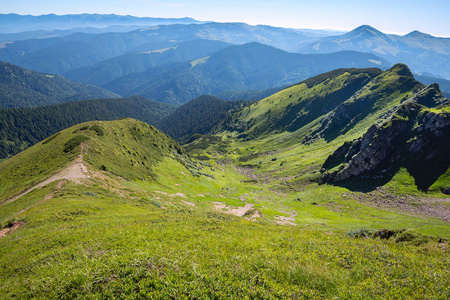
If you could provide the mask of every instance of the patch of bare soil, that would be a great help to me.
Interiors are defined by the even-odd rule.
[[[244,216],[245,213],[250,210],[253,209],[254,205],[250,203],[246,203],[244,207],[242,207],[234,208],[226,205],[225,203],[221,202],[214,202],[214,207],[215,209],[226,213],[231,214],[238,216]]]
[[[295,222],[295,218],[298,214],[295,212],[287,212],[283,211],[281,212],[286,213],[291,214],[291,215],[287,217],[285,216],[276,216],[275,219],[277,219],[276,223],[282,225],[288,225],[297,226],[297,224],[293,222]]]
[[[193,203],[188,201],[182,200],[182,202],[190,206],[196,207],[194,206],[197,206]]]
[[[8,225],[9,226],[1,230],[0,231],[0,238],[2,238],[11,232],[17,229],[23,225],[25,224],[25,222],[19,221],[15,222],[14,222]]]
[[[172,195],[172,196],[176,197],[180,197],[184,198],[187,196],[185,194],[181,193],[176,193]]]
[[[367,193],[344,193],[343,197],[351,198],[357,201],[374,207],[392,210],[399,212],[411,214],[420,217],[431,217],[440,219],[446,222],[450,222],[450,198],[429,198],[412,195],[395,195],[387,191],[383,188],[378,188],[377,190]]]

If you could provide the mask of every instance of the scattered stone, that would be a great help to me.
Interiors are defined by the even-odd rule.
[[[445,188],[444,188],[441,190],[443,194],[450,195],[450,186]]]

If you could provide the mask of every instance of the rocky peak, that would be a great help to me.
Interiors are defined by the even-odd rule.
[[[398,63],[396,64],[386,71],[386,74],[393,73],[393,72],[396,73],[401,76],[414,77],[411,71],[407,65],[400,63]]]

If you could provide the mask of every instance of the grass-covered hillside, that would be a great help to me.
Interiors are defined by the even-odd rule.
[[[40,73],[29,70],[4,62],[0,62],[0,107],[7,108],[30,107],[45,105],[56,104],[64,102],[87,99],[110,98],[119,98],[117,94],[95,86],[77,83],[69,80],[60,76]]]
[[[450,268],[448,260],[450,248],[449,199],[442,189],[419,190],[414,175],[407,166],[401,166],[393,176],[373,189],[364,190],[351,185],[324,183],[324,163],[346,142],[365,136],[375,120],[383,120],[377,128],[388,128],[389,121],[393,124],[416,115],[412,131],[417,141],[431,136],[427,132],[448,132],[447,123],[438,120],[448,112],[448,106],[436,86],[423,86],[415,81],[404,66],[398,65],[385,72],[377,70],[341,70],[308,80],[251,105],[232,112],[214,127],[215,135],[196,134],[183,147],[152,126],[132,119],[82,123],[58,133],[0,164],[0,297],[51,299],[63,298],[174,299],[333,299],[447,299],[450,295]],[[336,124],[338,112],[352,121],[333,138],[324,131],[310,139],[306,137],[325,124]],[[441,187],[450,186],[445,174],[437,179]],[[361,103],[360,115],[352,116],[353,106]],[[302,118],[310,115],[313,120],[303,125]],[[269,123],[272,111],[279,121]],[[410,109],[420,107],[416,114]],[[313,102],[313,90],[318,95]]]

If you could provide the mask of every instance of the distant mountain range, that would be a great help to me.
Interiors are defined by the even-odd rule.
[[[135,52],[122,55],[109,59],[93,65],[72,70],[62,74],[68,78],[79,82],[92,84],[100,86],[120,77],[133,73],[142,72],[157,66],[177,62],[183,62],[197,59],[203,57],[230,46],[230,44],[218,41],[210,40],[204,40],[200,39],[182,43],[163,49],[158,49],[142,52]]]
[[[390,34],[385,34],[374,28],[367,25],[363,25],[350,32],[337,36],[329,37],[325,37],[308,45],[298,48],[297,51],[304,53],[327,53],[348,50],[373,53],[393,63],[405,63],[411,68],[413,72],[428,76],[432,76],[437,77],[442,76],[450,80],[450,38],[441,38],[432,36],[418,31],[414,31],[406,35],[402,36]]]
[[[362,68],[367,67],[376,67],[387,68],[391,65],[386,61],[372,54],[353,52],[342,52],[329,54],[309,55],[289,53],[273,47],[257,43],[250,43],[245,45],[231,46],[207,56],[193,61],[167,66],[156,67],[143,72],[130,74],[102,85],[106,89],[110,90],[123,96],[139,95],[162,102],[179,105],[186,102],[193,98],[204,94],[215,95],[230,91],[242,92],[248,90],[263,90],[273,87],[281,87],[295,83],[315,75],[338,68],[349,66]]]
[[[343,51],[353,51],[371,53],[386,60],[392,65],[396,63],[407,63],[414,73],[430,77],[450,79],[450,39],[436,37],[416,31],[403,36],[389,34],[385,34],[370,26],[364,25],[344,34],[329,33],[326,37],[327,32],[290,29],[267,26],[252,26],[242,23],[204,23],[189,19],[150,19],[125,16],[105,15],[30,16],[0,15],[0,19],[24,20],[37,18],[44,23],[48,22],[56,24],[62,19],[67,18],[66,29],[59,27],[59,31],[18,32],[25,40],[18,40],[13,35],[11,40],[7,40],[7,35],[0,36],[0,60],[18,65],[36,71],[77,77],[82,76],[80,68],[105,67],[109,64],[126,64],[128,59],[132,61],[132,69],[142,71],[151,65],[141,58],[137,58],[136,54],[174,47],[183,43],[200,39],[218,41],[229,44],[242,44],[257,42],[278,48],[285,51],[306,54],[322,54]],[[76,22],[93,25],[88,28],[75,28]],[[112,73],[121,74],[115,68]],[[123,75],[129,74],[132,70],[128,70]],[[181,61],[181,57],[171,61]],[[184,24],[173,24],[178,21]],[[69,73],[73,71],[78,74]]]
[[[233,44],[242,44],[252,42],[258,42],[270,45],[284,50],[291,51],[318,39],[309,34],[305,34],[297,30],[264,26],[252,26],[241,23],[206,23],[208,24],[170,25],[153,26],[129,32],[111,32],[98,34],[76,33],[62,37],[6,42],[0,44],[0,60],[16,64],[23,67],[42,72],[60,74],[78,68],[92,65],[117,56],[133,52],[144,52],[166,48],[185,42],[200,39],[215,40]]]
[[[15,33],[27,31],[47,30],[65,30],[77,28],[103,28],[113,26],[151,26],[165,24],[197,24],[201,22],[191,18],[161,18],[139,17],[110,14],[79,14],[57,15],[53,14],[34,16],[30,15],[8,14],[0,14],[0,33]]]
[[[8,63],[0,62],[0,107],[7,108],[29,107],[36,106],[54,104],[70,101],[99,98],[117,98],[121,96],[114,93],[96,86],[78,83],[57,75],[52,75],[31,71]]]

